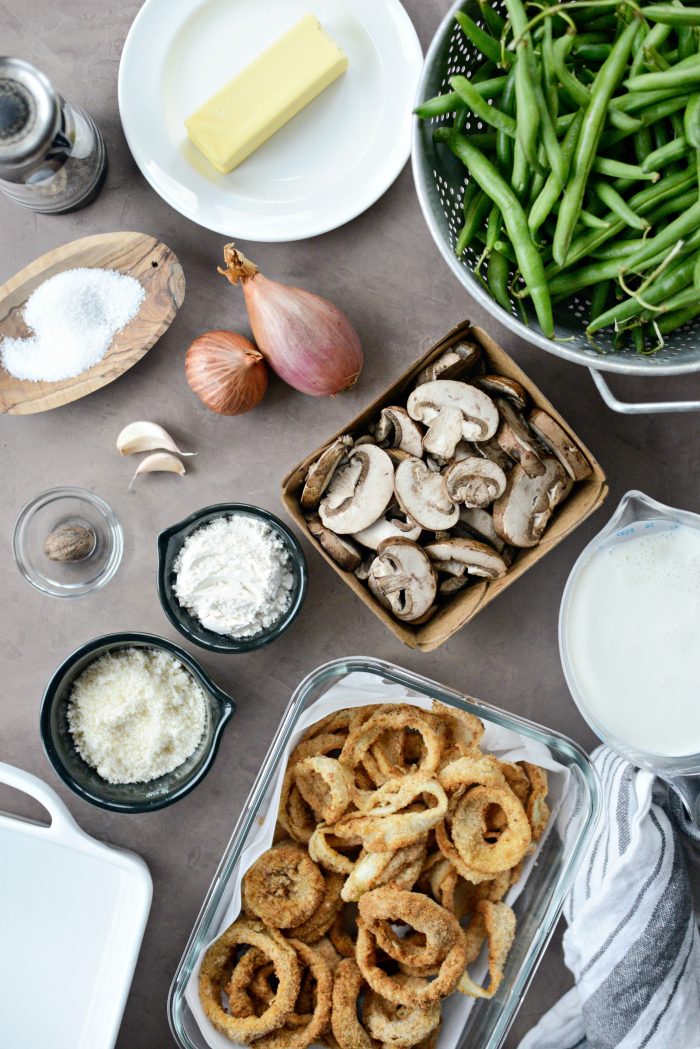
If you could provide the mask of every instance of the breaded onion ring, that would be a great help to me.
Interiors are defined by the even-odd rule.
[[[303,798],[313,811],[318,820],[328,823],[333,823],[341,817],[351,805],[351,796],[352,778],[348,770],[339,764],[339,760],[321,755],[315,755],[299,761],[294,768],[294,776],[296,785]]]
[[[216,1029],[233,1041],[246,1043],[263,1036],[283,1026],[286,1016],[293,1011],[301,984],[301,968],[295,950],[279,932],[267,929],[258,921],[239,918],[212,943],[204,954],[199,971],[199,996],[205,1013]],[[258,947],[274,964],[279,983],[273,1004],[260,1016],[238,1017],[226,1012],[222,1004],[222,993],[228,980],[231,959],[239,945]]]
[[[550,816],[550,809],[545,800],[548,793],[548,779],[546,770],[523,760],[519,763],[524,771],[529,782],[529,790],[526,803],[526,812],[531,828],[533,841],[538,841],[544,832]]]
[[[467,867],[473,874],[493,876],[501,871],[510,869],[520,861],[528,850],[531,840],[531,829],[523,807],[508,786],[501,786],[475,787],[462,797],[455,812],[451,828],[454,845]],[[495,843],[485,840],[486,824],[485,815],[488,805],[498,804],[506,816],[507,824]]]
[[[335,825],[335,833],[342,837],[360,837],[367,851],[395,851],[415,843],[416,839],[438,824],[445,816],[447,809],[447,798],[443,789],[437,781],[420,773],[415,773],[391,780],[370,795],[363,803],[359,814],[351,813]],[[434,800],[434,806],[424,807],[425,795]],[[418,809],[413,806],[418,800],[424,806]]]
[[[302,738],[302,742],[315,738],[322,734],[346,734],[354,727],[360,724],[378,710],[377,705],[371,705],[352,708],[344,708],[332,712],[310,726],[305,732]]]
[[[269,1007],[275,994],[269,983],[269,977],[275,974],[275,966],[264,953],[257,948],[250,948],[240,959],[233,969],[228,983],[224,989],[228,999],[230,1013],[238,1017],[259,1016]]]
[[[474,917],[466,933],[468,947],[469,963],[475,960],[480,953],[484,938],[488,939],[489,988],[482,987],[474,982],[466,969],[456,987],[460,992],[471,997],[490,998],[495,994],[503,978],[503,968],[514,939],[516,923],[515,915],[510,907],[503,903],[495,903],[485,900],[479,903]]]
[[[439,772],[437,777],[441,785],[450,797],[450,806],[453,811],[457,801],[467,790],[476,785],[494,785],[501,786],[506,783],[500,762],[491,755],[478,754],[473,756],[462,757],[444,766]]]
[[[389,1001],[370,989],[365,997],[363,1007],[363,1024],[370,1035],[388,1047],[401,1047],[412,1046],[426,1038],[440,1024],[441,1012],[440,1002],[436,1001],[425,1008],[405,1005]],[[420,981],[414,977],[398,975],[394,978],[408,989],[420,986]]]
[[[319,906],[306,922],[292,930],[294,938],[308,944],[312,944],[319,940],[328,932],[343,904],[340,893],[344,882],[343,876],[332,872],[325,876],[325,894]]]
[[[346,916],[350,912],[350,908],[344,907],[337,915],[328,933],[329,939],[335,948],[343,958],[355,958],[355,941],[348,929],[349,922],[346,922]],[[354,919],[354,909],[352,909],[352,915]]]
[[[386,852],[364,852],[355,864],[341,891],[342,898],[348,902],[355,902],[366,892],[385,884],[391,884],[398,888],[408,890],[412,889],[421,871],[427,848],[427,842],[423,840],[390,853]]]
[[[312,809],[304,800],[295,782],[295,766],[310,756],[335,754],[340,752],[346,737],[340,734],[322,733],[312,738],[302,740],[292,752],[289,758],[283,781],[278,812],[278,821],[293,840],[303,843],[308,843],[317,821]]]
[[[419,709],[408,705],[397,705],[380,713],[374,714],[365,722],[352,730],[345,741],[339,760],[345,767],[352,769],[361,764],[371,747],[385,733],[391,730],[397,731],[409,728],[413,729],[421,735],[425,750],[418,771],[429,773],[438,769],[442,749],[440,737]],[[377,770],[384,781],[404,774],[405,769],[395,766],[385,773]]]
[[[357,837],[346,840],[339,839],[333,826],[321,824],[315,828],[308,842],[308,848],[309,854],[313,860],[327,870],[342,874],[349,874],[353,871],[356,861],[340,852],[336,846],[340,845],[344,848],[351,846],[361,846],[361,839]]]
[[[377,965],[377,945],[374,935],[367,927],[363,919],[359,919],[356,952],[358,966],[370,987],[389,1000],[400,1004],[426,1006],[452,993],[465,969],[467,954],[466,942],[462,929],[454,918],[457,933],[457,938],[445,957],[434,980],[430,981],[422,979],[420,985],[408,991],[400,982]]]
[[[312,860],[305,849],[293,841],[284,841],[275,845],[260,856],[244,875],[242,882],[242,898],[245,911],[258,917],[269,927],[289,929],[301,925],[309,919],[321,904],[326,890],[323,874]]]
[[[293,938],[290,942],[315,984],[313,1012],[303,1018],[303,1023],[288,1024],[256,1040],[257,1049],[305,1049],[318,1039],[330,1020],[332,1001],[333,978],[329,965],[321,953]]]
[[[365,985],[365,981],[354,959],[346,958],[338,967],[335,976],[332,1000],[331,1027],[333,1034],[341,1049],[376,1049],[371,1038],[360,1023],[357,1013],[357,1003],[360,993]]]

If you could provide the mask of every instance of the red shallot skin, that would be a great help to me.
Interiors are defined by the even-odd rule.
[[[280,284],[259,273],[241,280],[251,327],[256,343],[273,371],[284,381],[301,392],[314,396],[332,395],[350,389],[355,383],[363,365],[363,353],[359,338],[345,314],[326,299],[301,289]]]

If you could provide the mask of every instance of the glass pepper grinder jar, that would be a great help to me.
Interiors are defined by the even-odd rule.
[[[49,214],[60,214],[80,209],[95,200],[106,176],[107,156],[101,133],[89,115],[80,107],[63,99],[54,89],[47,77],[28,62],[18,58],[0,57],[0,190],[17,203],[34,211]]]

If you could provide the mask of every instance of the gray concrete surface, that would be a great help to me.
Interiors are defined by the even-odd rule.
[[[4,280],[40,253],[85,234],[123,229],[152,233],[173,247],[187,276],[187,301],[169,332],[139,365],[114,384],[73,405],[37,416],[1,418],[0,582],[1,614],[0,758],[38,774],[59,790],[83,828],[96,836],[141,853],[154,874],[153,907],[118,1043],[119,1049],[163,1049],[174,1044],[165,1016],[168,986],[222,851],[293,688],[306,673],[330,658],[365,653],[396,662],[567,733],[588,749],[595,743],[567,693],[558,657],[555,623],[566,576],[583,545],[601,527],[624,490],[638,487],[659,499],[700,511],[698,458],[691,450],[698,433],[697,416],[622,418],[604,408],[586,371],[526,346],[474,305],[442,262],[422,220],[409,168],[370,211],[345,228],[302,244],[244,246],[266,272],[329,297],[349,313],[363,339],[367,364],[356,389],[335,399],[311,400],[274,381],[261,408],[241,418],[221,418],[207,412],[188,390],[183,373],[184,353],[193,337],[210,327],[247,328],[241,295],[214,273],[224,238],[193,226],[158,199],[137,171],[121,132],[115,94],[121,45],[139,3],[91,4],[84,0],[0,0],[3,52],[31,59],[71,98],[87,106],[104,131],[111,163],[106,189],[95,205],[74,215],[50,218],[33,215],[0,198],[0,280]],[[193,651],[217,682],[240,702],[209,778],[182,803],[143,818],[102,813],[63,790],[41,751],[37,718],[42,689],[57,663],[76,646],[99,633],[123,629],[147,630],[179,640],[161,611],[155,589],[155,534],[197,508],[219,500],[246,500],[280,513],[279,483],[287,468],[363,406],[451,325],[467,316],[481,324],[526,368],[594,451],[610,476],[610,503],[437,653],[421,656],[394,641],[310,549],[308,600],[294,628],[272,648],[247,656],[226,658]],[[112,505],[126,528],[126,552],[120,572],[105,590],[80,600],[59,603],[30,588],[14,567],[11,549],[12,524],[23,503],[44,488],[70,483],[94,490]],[[118,458],[113,442],[123,424],[138,418],[158,420],[198,454],[185,478],[154,476],[127,493],[133,463]],[[509,1049],[569,984],[557,935],[548,951],[506,1043]],[[700,379],[614,382],[614,388],[630,395],[700,395]],[[447,7],[447,0],[405,0],[425,47]]]

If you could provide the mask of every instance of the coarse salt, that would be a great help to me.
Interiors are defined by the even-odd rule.
[[[137,314],[145,295],[142,285],[134,278],[116,271],[97,268],[76,268],[59,273],[43,282],[30,296],[24,307],[23,319],[33,334],[25,338],[5,338],[0,343],[0,357],[5,368],[15,378],[32,381],[60,381],[79,375],[96,364],[105,356],[115,335]]]
[[[206,629],[237,638],[252,637],[273,626],[289,608],[292,600],[293,577],[289,553],[280,535],[264,521],[241,513],[215,519],[188,536],[174,564],[176,576],[174,590],[177,601],[199,620]]]

